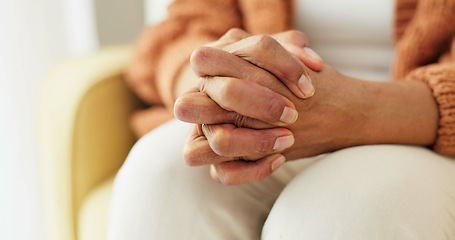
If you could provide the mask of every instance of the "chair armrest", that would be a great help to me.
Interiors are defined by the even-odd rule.
[[[44,81],[39,100],[38,114],[38,150],[41,163],[41,170],[45,212],[46,239],[64,240],[76,239],[78,213],[81,202],[91,189],[108,177],[116,173],[136,140],[129,127],[129,116],[133,111],[142,105],[126,86],[123,80],[123,73],[130,56],[130,47],[114,47],[100,50],[92,55],[64,62],[51,71]]]

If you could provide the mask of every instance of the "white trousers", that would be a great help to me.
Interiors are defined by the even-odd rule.
[[[288,162],[271,176],[258,183],[235,186],[225,186],[211,180],[208,167],[187,167],[181,156],[183,146],[189,131],[189,125],[174,120],[143,137],[135,146],[116,178],[109,222],[108,236],[110,240],[163,239],[167,240],[180,239],[297,239],[324,240],[339,239],[360,240],[415,239],[424,240],[455,239],[455,160],[441,156],[424,148],[406,146],[386,145],[354,147],[312,158]]]

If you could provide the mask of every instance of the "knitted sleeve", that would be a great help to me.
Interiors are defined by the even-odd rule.
[[[416,1],[414,0],[398,1],[397,11],[396,18],[396,30],[395,35],[397,43],[396,46],[396,60],[394,68],[394,77],[398,79],[402,78],[412,70],[422,66],[437,62],[441,55],[448,50],[455,31],[455,0],[419,0],[417,6],[406,3]]]
[[[447,63],[435,64],[415,69],[408,74],[406,78],[408,80],[416,80],[425,82],[431,89],[435,100],[438,106],[439,114],[439,123],[436,141],[433,146],[434,150],[442,154],[450,156],[455,156],[455,62],[449,62]]]
[[[432,91],[435,100],[438,106],[439,116],[439,124],[437,132],[437,139],[433,146],[434,150],[442,154],[450,156],[455,156],[455,45],[451,44],[455,31],[455,0],[425,0],[418,1],[418,4],[409,4],[416,0],[403,0],[401,5],[398,5],[397,30],[396,37],[397,41],[396,48],[396,61],[394,67],[394,79],[416,80],[425,82]]]
[[[175,80],[183,66],[187,64],[191,52],[196,48],[208,42],[216,40],[221,36],[229,29],[235,27],[242,27],[241,15],[239,12],[236,0],[176,0],[168,7],[168,16],[166,20],[157,25],[153,26],[146,30],[139,40],[133,52],[132,60],[127,71],[126,80],[128,84],[138,95],[142,100],[149,104],[164,104],[168,106],[173,106],[173,95],[172,91]]]

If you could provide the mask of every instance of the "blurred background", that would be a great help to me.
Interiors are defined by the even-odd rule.
[[[40,185],[39,160],[36,154],[36,115],[37,99],[42,81],[47,71],[62,60],[88,54],[102,47],[120,44],[132,44],[146,24],[151,24],[160,20],[165,16],[165,10],[169,0],[26,0],[0,0],[0,28],[2,32],[0,39],[0,229],[0,239],[28,240],[33,239],[43,239],[43,215]]]

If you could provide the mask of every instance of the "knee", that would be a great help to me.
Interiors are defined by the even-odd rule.
[[[453,162],[424,149],[399,146],[372,146],[348,149],[332,154],[300,173],[284,190],[273,207],[263,231],[264,237],[273,239],[285,233],[287,239],[444,239],[447,234],[454,234],[453,227],[455,222],[451,215],[455,213],[455,205],[452,200],[455,195],[455,191],[448,186],[455,183]]]
[[[185,167],[184,163],[181,156],[184,142],[187,136],[187,132],[188,126],[178,121],[172,121],[145,135],[134,145],[116,177],[116,181],[148,180],[150,183],[150,178],[163,177],[169,176],[169,174]]]
[[[116,177],[116,183],[121,182],[153,182],[151,178],[167,177],[172,170],[172,169],[177,167],[178,165],[178,154],[172,153],[178,151],[175,149],[160,148],[157,144],[156,137],[152,135],[146,135],[136,143],[130,152],[126,160],[119,171]]]
[[[189,174],[192,173],[185,164],[181,156],[183,145],[187,135],[186,126],[179,122],[173,121],[151,132],[140,139],[134,146],[130,152],[125,162],[117,174],[115,180],[113,188],[113,198],[116,203],[134,205],[140,199],[147,199],[152,202],[157,194],[164,194],[172,187],[180,182],[184,182],[184,178],[190,178]]]

